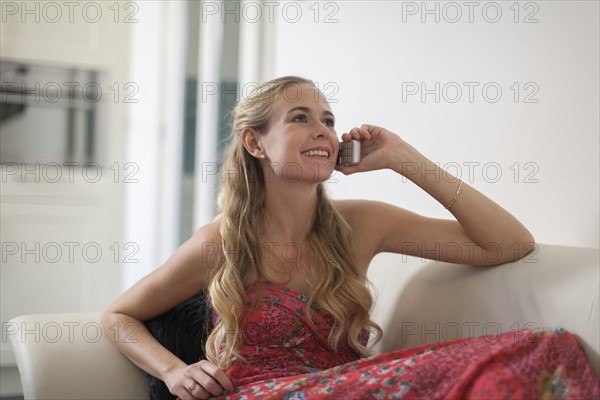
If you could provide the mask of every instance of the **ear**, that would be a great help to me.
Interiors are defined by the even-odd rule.
[[[260,135],[259,131],[252,127],[247,127],[242,130],[241,135],[242,142],[249,154],[256,158],[264,158],[263,150],[260,143]]]

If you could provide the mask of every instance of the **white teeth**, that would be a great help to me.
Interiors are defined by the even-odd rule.
[[[327,151],[319,150],[309,150],[311,151],[302,152],[303,155],[310,156],[316,156],[329,157],[329,153]]]

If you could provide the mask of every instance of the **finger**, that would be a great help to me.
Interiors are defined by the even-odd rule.
[[[352,138],[350,134],[348,133],[343,133],[341,136],[342,141],[350,141]]]
[[[185,388],[181,390],[181,392],[178,391],[177,395],[177,399],[180,400],[196,400],[196,398]]]
[[[363,124],[359,129],[359,132],[363,138],[368,139],[372,138],[371,137],[371,134],[368,128],[368,125]]]
[[[199,363],[204,371],[210,375],[221,387],[228,391],[233,391],[233,385],[231,381],[227,376],[224,371],[212,363],[205,360]]]
[[[212,396],[213,394],[208,392],[204,387],[197,382],[196,381],[194,385],[187,388],[188,390],[192,395],[194,399],[206,399]],[[220,394],[223,392],[219,393]]]
[[[358,140],[360,140],[360,134],[358,128],[354,128],[349,131],[349,135],[351,136],[351,139]]]
[[[234,390],[234,387],[231,381],[224,371],[219,368],[218,367],[214,373],[212,373],[213,378],[227,391],[230,392]]]
[[[224,373],[216,366],[208,361],[204,360],[197,364],[199,368],[195,368],[190,372],[193,378],[202,388],[204,390],[210,394],[216,396],[223,394],[225,390],[225,386],[228,382],[230,388],[232,386],[228,379],[223,379],[223,386],[221,383],[214,375],[220,376],[219,371],[224,375]]]
[[[358,127],[356,127],[350,130],[350,133],[353,139],[358,140],[366,140],[371,138],[371,133],[364,126]]]
[[[376,130],[381,129],[380,127],[368,124],[362,124],[361,127],[361,129],[363,129],[370,133],[374,133]]]
[[[221,395],[224,391],[224,388],[209,375],[202,373],[196,373],[192,375],[197,383],[192,392],[196,398],[197,393],[201,393],[217,396]]]

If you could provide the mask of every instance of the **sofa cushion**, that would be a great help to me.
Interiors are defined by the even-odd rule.
[[[163,314],[145,322],[146,326],[154,337],[166,348],[187,364],[192,364],[204,358],[204,344],[212,328],[211,317],[211,307],[204,291],[203,291]],[[148,375],[149,393],[150,400],[163,400],[177,399],[169,391],[165,383],[158,378]]]

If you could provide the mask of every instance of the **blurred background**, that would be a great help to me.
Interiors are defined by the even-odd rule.
[[[1,225],[1,298],[0,397],[18,397],[21,392],[16,366],[7,341],[9,319],[26,313],[99,311],[134,282],[163,263],[194,230],[214,217],[219,164],[229,121],[226,113],[258,83],[286,74],[311,78],[326,96],[336,116],[338,135],[363,123],[383,126],[399,135],[440,166],[486,194],[520,219],[540,243],[599,248],[599,3],[595,1],[485,1],[463,2],[429,1],[73,1],[0,1],[1,97],[0,101]],[[431,217],[452,218],[445,208],[405,178],[386,170],[345,177],[335,173],[327,184],[332,197],[379,199]],[[38,340],[52,340],[58,333],[53,326],[17,333]]]

